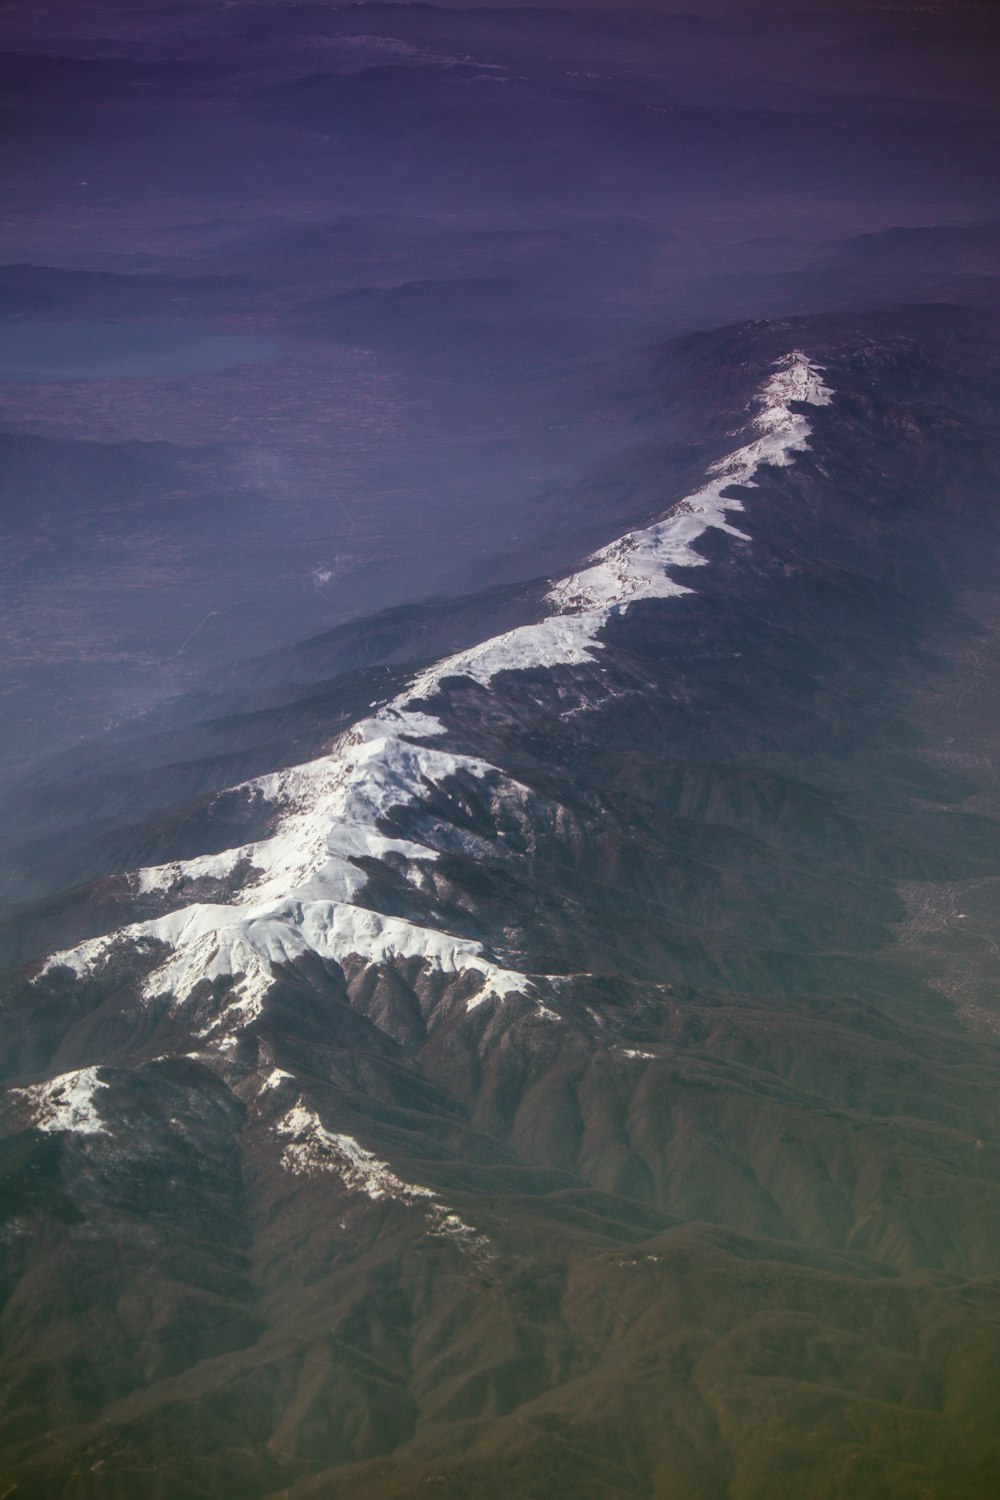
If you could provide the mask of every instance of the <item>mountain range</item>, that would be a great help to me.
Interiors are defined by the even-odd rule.
[[[25,1494],[272,1495],[983,1495],[996,1471],[998,1132],[991,926],[1000,876],[995,832],[996,442],[988,340],[958,316],[919,310],[877,333],[823,319],[736,327],[687,341],[672,357],[716,370],[736,420],[688,493],[665,497],[662,514],[518,598],[522,622],[416,667],[349,670],[308,695],[332,733],[324,750],[159,816],[155,860],[82,889],[62,909],[63,946],[14,973],[3,1012],[8,1225],[4,1349],[8,1470]],[[982,410],[965,410],[962,382],[978,369]]]
[[[0,1500],[996,1500],[1000,1467],[1000,796],[1000,133],[997,26],[989,5],[765,4],[334,4],[280,0],[8,0],[0,8],[0,656]]]

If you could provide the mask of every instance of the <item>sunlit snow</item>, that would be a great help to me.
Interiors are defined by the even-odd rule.
[[[385,1162],[366,1149],[352,1136],[327,1130],[315,1112],[308,1109],[301,1100],[279,1118],[273,1127],[278,1136],[286,1140],[280,1161],[285,1170],[294,1174],[311,1176],[327,1173],[337,1176],[347,1189],[376,1201],[389,1199],[420,1206],[428,1217],[429,1233],[435,1237],[452,1239],[470,1253],[487,1254],[489,1242],[428,1188],[406,1182]]]
[[[34,1127],[46,1132],[71,1131],[80,1134],[103,1134],[106,1128],[94,1104],[94,1093],[109,1086],[99,1077],[99,1070],[94,1066],[60,1075],[45,1083],[11,1090],[12,1097],[23,1099],[32,1109]]]

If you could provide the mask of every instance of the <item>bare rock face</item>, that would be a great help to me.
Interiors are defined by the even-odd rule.
[[[111,873],[58,902],[60,949],[39,948],[52,905],[17,918],[33,961],[7,975],[3,1010],[3,1454],[17,1496],[162,1497],[656,1496],[663,1500],[990,1497],[998,1468],[1000,1149],[992,895],[1000,877],[995,778],[1000,612],[996,429],[954,397],[989,347],[970,333],[881,339],[835,319],[738,329],[684,347],[693,371],[749,393],[738,430],[706,453],[698,485],[519,603],[519,622],[383,683],[383,696],[344,714],[355,678],[330,691],[326,748],[156,819],[156,864]]]

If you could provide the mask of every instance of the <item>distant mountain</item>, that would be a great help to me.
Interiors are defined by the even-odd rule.
[[[992,313],[1000,280],[1000,226],[986,224],[970,226],[930,225],[851,237],[834,245],[815,247],[775,246],[776,267],[748,274],[723,272],[695,280],[683,290],[683,304],[692,323],[701,325],[708,309],[722,310],[735,318],[755,316],[772,318],[809,312],[864,308],[868,313],[888,303],[900,305],[919,300],[953,307],[978,305]]]
[[[261,289],[247,278],[219,275],[197,276],[170,276],[148,273],[133,275],[16,263],[0,266],[0,318],[17,319],[47,317],[108,318],[116,321],[131,317],[186,318],[195,313],[216,315],[244,308]]]
[[[970,412],[966,382],[994,392],[993,345],[960,315],[751,323],[686,340],[691,399],[715,407],[717,443],[692,486],[666,494],[659,514],[607,539],[569,573],[416,616],[429,650],[407,661],[390,622],[372,623],[372,662],[262,711],[267,733],[312,705],[307,753],[288,743],[268,772],[160,814],[148,848],[160,852],[17,921],[36,946],[47,928],[60,949],[7,976],[3,1094],[5,1472],[27,1495],[64,1495],[66,1473],[87,1473],[88,1494],[145,1496],[991,1497],[998,1446],[997,409]],[[205,758],[207,724],[174,724],[172,761]]]

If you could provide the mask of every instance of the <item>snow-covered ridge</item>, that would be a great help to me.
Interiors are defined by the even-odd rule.
[[[751,441],[710,467],[706,486],[681,501],[665,519],[648,528],[630,532],[594,554],[589,566],[556,584],[547,597],[561,609],[591,611],[625,606],[640,598],[664,597],[689,591],[669,577],[669,568],[699,566],[706,560],[692,549],[692,543],[711,526],[743,539],[743,534],[728,522],[727,511],[744,509],[738,498],[724,498],[724,492],[733,485],[752,486],[761,465],[788,466],[794,454],[806,447],[810,429],[806,417],[792,413],[790,402],[828,404],[832,394],[803,355],[790,355],[763,387],[757,398]]]
[[[106,1128],[95,1106],[94,1097],[97,1091],[109,1087],[99,1076],[99,1070],[94,1066],[57,1076],[48,1082],[10,1091],[10,1097],[28,1104],[32,1117],[32,1125],[45,1132],[71,1131],[80,1134],[106,1134]]]
[[[257,1015],[278,968],[310,955],[340,963],[352,957],[376,964],[415,959],[440,972],[468,975],[477,986],[467,1003],[470,1010],[489,998],[533,991],[529,976],[495,963],[481,943],[374,911],[364,903],[367,877],[358,860],[434,861],[438,851],[424,844],[389,837],[381,831],[389,811],[425,802],[428,792],[460,774],[513,789],[516,784],[488,762],[426,744],[446,733],[444,725],[423,708],[447,679],[464,676],[486,686],[502,671],[577,665],[594,659],[606,621],[638,599],[663,598],[689,590],[671,577],[670,569],[705,563],[692,545],[710,526],[741,536],[726,517],[742,503],[723,494],[730,485],[750,486],[763,465],[785,466],[808,445],[809,422],[792,404],[827,405],[832,395],[806,356],[796,351],[781,361],[751,404],[747,442],[710,468],[704,488],[676,503],[664,519],[643,530],[632,531],[595,553],[579,571],[551,585],[545,617],[449,657],[416,677],[407,690],[346,733],[318,760],[246,783],[244,788],[278,807],[271,836],[220,854],[138,871],[132,878],[136,892],[173,891],[182,898],[185,884],[208,876],[233,890],[228,902],[197,902],[50,957],[41,973],[64,964],[82,975],[94,972],[117,941],[164,943],[171,954],[143,983],[146,999],[169,994],[182,1005],[204,980],[231,980],[221,1007],[200,1033],[216,1039],[243,1027]]]
[[[335,1174],[349,1191],[363,1195],[374,1201],[391,1200],[420,1206],[427,1215],[430,1233],[436,1237],[453,1239],[469,1252],[488,1253],[488,1242],[428,1188],[405,1182],[395,1173],[390,1165],[360,1145],[354,1137],[328,1130],[317,1115],[306,1107],[300,1098],[295,1105],[279,1118],[274,1127],[276,1134],[287,1142],[282,1150],[281,1165],[290,1173],[311,1176],[327,1173]]]
[[[433,1199],[434,1195],[429,1189],[406,1183],[395,1174],[389,1165],[364,1148],[351,1136],[330,1132],[315,1113],[306,1108],[300,1099],[296,1105],[285,1113],[274,1127],[278,1135],[287,1139],[282,1155],[282,1165],[290,1172],[302,1174],[331,1171],[340,1177],[349,1190],[359,1192],[376,1201],[386,1198],[408,1201]]]
[[[469,973],[480,981],[476,1000],[529,988],[527,978],[490,961],[479,943],[376,912],[357,902],[368,879],[358,860],[398,855],[408,861],[434,861],[438,852],[426,846],[384,836],[379,825],[391,809],[423,800],[429,790],[461,772],[479,779],[503,774],[480,759],[441,751],[417,740],[445,732],[439,721],[412,708],[405,695],[341,736],[326,757],[245,784],[247,789],[282,808],[272,836],[225,852],[138,871],[132,877],[136,892],[168,891],[207,876],[224,883],[249,867],[228,903],[197,902],[49,957],[41,973],[65,964],[80,975],[92,974],[119,940],[167,944],[172,955],[143,981],[145,998],[170,993],[183,1004],[203,981],[234,977],[222,1011],[202,1033],[213,1037],[255,1018],[276,969],[310,953],[339,962],[354,955],[378,963],[415,957],[446,973]]]
[[[462,675],[486,685],[501,671],[586,663],[600,646],[599,634],[613,612],[622,612],[639,599],[672,597],[690,591],[671,577],[670,568],[702,566],[707,560],[693,549],[693,543],[711,527],[740,538],[743,534],[728,522],[727,513],[744,509],[739,498],[723,496],[731,486],[754,486],[758,470],[766,465],[786,468],[807,445],[811,430],[806,416],[792,410],[792,404],[828,405],[833,393],[821,379],[821,371],[799,350],[782,359],[754,397],[749,424],[749,441],[710,467],[705,487],[674,504],[665,518],[649,527],[629,532],[595,553],[580,570],[554,583],[546,597],[552,611],[540,622],[512,630],[442,661],[416,678],[412,692],[428,698],[448,676]]]

